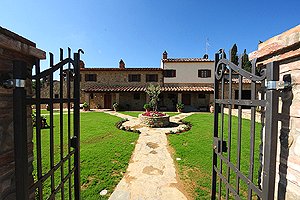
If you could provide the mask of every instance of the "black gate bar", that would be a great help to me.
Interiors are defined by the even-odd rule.
[[[278,109],[279,93],[276,89],[276,83],[279,79],[279,63],[277,62],[267,63],[266,69],[267,67],[267,83],[266,100],[267,98],[265,121],[266,119],[265,126],[264,154],[263,157],[264,158],[263,175],[262,179],[263,181],[263,199],[274,199],[275,182],[276,166],[277,143],[278,137]]]
[[[28,200],[29,198],[28,185],[29,181],[28,162],[27,139],[27,129],[26,106],[26,97],[25,82],[27,75],[27,64],[23,61],[14,61],[13,66],[13,77],[15,85],[13,92],[13,112],[14,134],[14,147],[15,165],[16,187],[16,200]]]

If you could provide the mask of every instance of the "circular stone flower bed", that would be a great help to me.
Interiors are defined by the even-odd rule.
[[[139,115],[139,117],[140,121],[144,124],[149,127],[155,128],[159,128],[168,126],[170,122],[169,117],[170,119],[170,116],[163,113],[157,112],[146,112]]]

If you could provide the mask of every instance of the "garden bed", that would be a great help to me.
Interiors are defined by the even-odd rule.
[[[140,113],[139,118],[141,122],[142,123],[149,127],[155,128],[159,128],[168,126],[170,122],[170,117],[169,115],[157,116],[147,116],[143,114],[141,114]]]

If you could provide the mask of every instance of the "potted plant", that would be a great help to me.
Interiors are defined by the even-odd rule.
[[[87,102],[84,102],[83,107],[84,111],[88,111],[89,110],[89,106]]]
[[[115,103],[114,101],[113,106],[114,111],[118,111],[117,110],[119,106],[119,105],[116,101]]]
[[[144,103],[144,109],[147,111],[145,112],[149,112],[151,108],[150,104],[146,103],[145,105]]]
[[[210,112],[213,113],[214,111],[214,106],[212,101],[210,104]]]
[[[50,111],[50,105],[48,104],[46,104],[46,110],[49,111]]]
[[[184,104],[182,103],[177,103],[176,106],[178,112],[182,112],[184,108]]]

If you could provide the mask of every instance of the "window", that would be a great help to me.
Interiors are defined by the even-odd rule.
[[[139,74],[129,74],[128,77],[128,81],[131,82],[140,82],[141,80],[141,75]]]
[[[211,77],[211,70],[198,70],[198,77],[202,78],[206,78]]]
[[[90,93],[90,99],[94,99],[94,94],[92,93]]]
[[[54,98],[58,99],[56,98],[59,98],[59,94],[56,94],[55,93]]]
[[[146,82],[158,82],[158,75],[156,74],[146,74]]]
[[[204,94],[198,94],[198,98],[205,99],[206,97],[206,95]]]
[[[176,70],[164,70],[164,77],[176,77]]]
[[[97,81],[97,75],[95,74],[85,74],[85,81]]]
[[[134,93],[133,98],[136,100],[140,100],[140,93]]]

